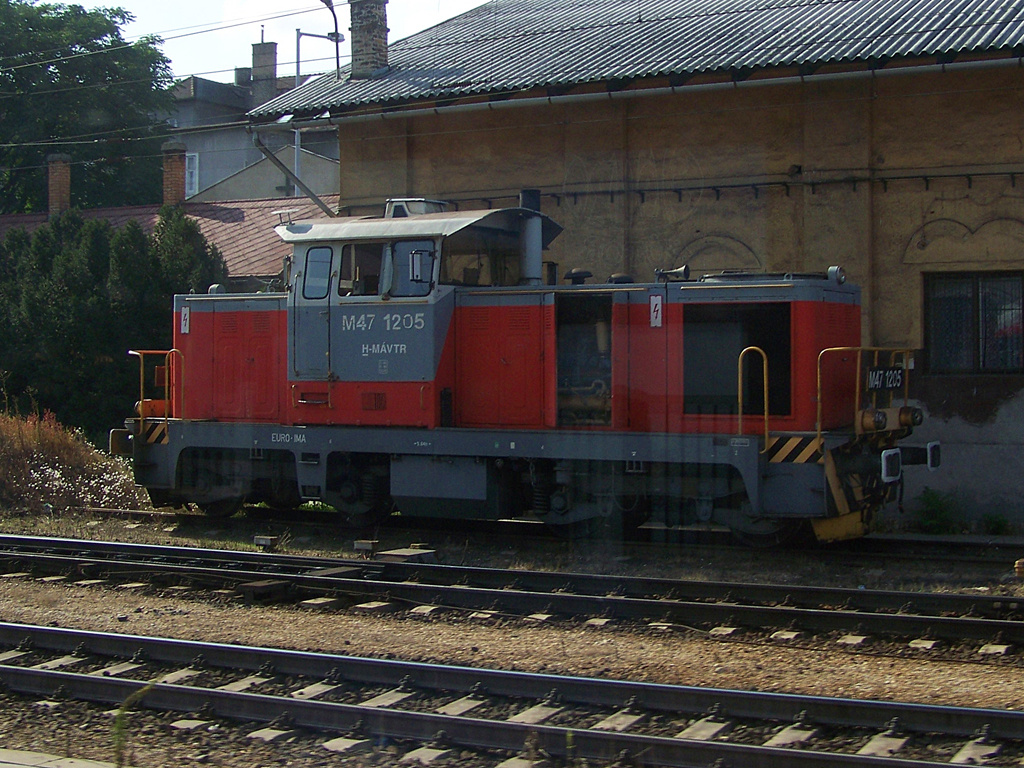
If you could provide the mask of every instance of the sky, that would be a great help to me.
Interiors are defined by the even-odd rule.
[[[206,79],[233,82],[234,67],[251,66],[251,45],[262,40],[278,43],[278,76],[295,74],[296,31],[325,35],[334,30],[334,21],[323,0],[66,0],[87,8],[120,7],[131,13],[136,19],[121,30],[128,41],[147,34],[156,34],[166,41],[159,47],[170,60],[176,79],[198,74]],[[486,0],[387,0],[389,42],[401,39],[482,4]],[[334,44],[328,40],[303,36],[301,40],[301,70],[303,74],[320,73],[334,68]],[[334,0],[339,32],[346,37],[340,48],[342,67],[349,61],[349,9],[345,0]]]

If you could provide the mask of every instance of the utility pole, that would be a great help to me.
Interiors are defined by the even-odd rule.
[[[325,35],[303,32],[297,27],[296,32],[296,67],[294,87],[298,88],[301,84],[301,38],[305,36],[329,40],[335,43],[336,73],[336,79],[340,79],[340,42],[345,38],[338,32],[338,23],[336,13],[333,6],[333,0],[321,0],[331,12],[334,22],[335,31]],[[293,168],[296,178],[301,178],[301,131],[296,128],[294,132],[294,157]],[[298,196],[302,193],[297,186],[294,186],[294,195]]]

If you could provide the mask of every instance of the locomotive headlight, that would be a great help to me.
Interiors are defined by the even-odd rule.
[[[846,281],[846,277],[845,270],[840,266],[832,266],[828,268],[827,273],[829,279],[840,285],[844,284]]]
[[[920,426],[923,422],[923,413],[922,409],[911,407],[901,407],[899,411],[899,424],[903,427],[913,427]]]
[[[861,431],[866,432],[881,431],[886,429],[887,423],[887,417],[885,412],[881,410],[867,409],[861,412]]]
[[[902,472],[901,451],[897,448],[895,449],[888,449],[881,452],[880,460],[881,478],[883,483],[891,483],[899,480]]]

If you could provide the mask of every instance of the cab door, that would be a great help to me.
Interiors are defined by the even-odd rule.
[[[330,344],[331,314],[331,291],[336,282],[340,256],[333,247],[318,245],[308,248],[300,263],[301,269],[296,272],[292,287],[290,321],[291,374],[296,380],[327,380],[331,371]]]

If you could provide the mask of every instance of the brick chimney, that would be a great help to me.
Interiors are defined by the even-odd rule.
[[[252,45],[251,96],[253,108],[265,103],[278,96],[277,85],[277,42],[260,42]]]
[[[163,158],[163,205],[178,205],[184,202],[186,185],[186,147],[182,142],[170,140],[164,143],[161,147]]]
[[[51,219],[56,217],[70,208],[70,166],[71,158],[68,154],[59,153],[46,156],[48,167],[48,212]]]
[[[386,0],[350,0],[351,25],[350,29],[352,58],[351,79],[366,79],[388,67]]]

